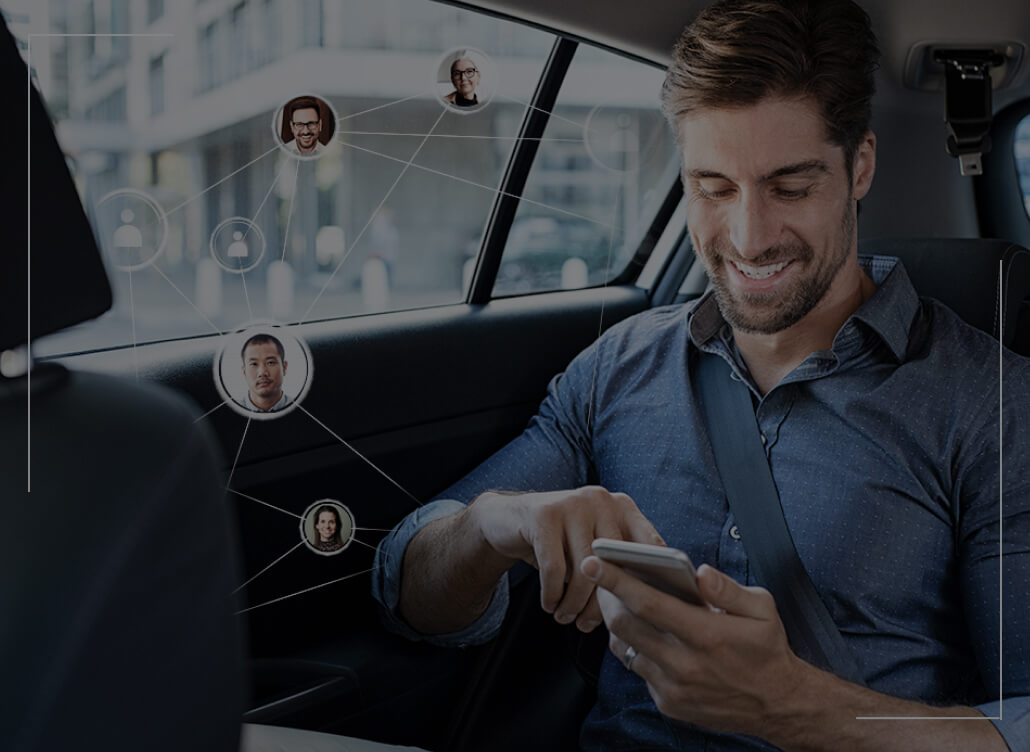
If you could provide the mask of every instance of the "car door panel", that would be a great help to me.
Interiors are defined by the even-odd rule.
[[[428,500],[518,433],[535,411],[550,378],[603,329],[649,305],[644,290],[622,287],[543,294],[498,300],[482,306],[454,306],[306,324],[293,329],[310,347],[314,364],[311,388],[299,409],[276,420],[248,420],[220,405],[211,369],[221,339],[209,337],[64,358],[71,367],[109,371],[163,381],[190,395],[220,439],[230,504],[238,516],[243,563],[237,597],[249,636],[253,693],[249,720],[304,725],[375,737],[392,726],[383,715],[403,711],[411,717],[404,733],[390,740],[422,744],[445,733],[448,717],[484,650],[445,649],[410,643],[383,630],[369,591],[375,544],[400,518]],[[310,505],[326,497],[341,502],[354,514],[357,529],[347,549],[332,557],[314,555],[300,541],[299,518]]]

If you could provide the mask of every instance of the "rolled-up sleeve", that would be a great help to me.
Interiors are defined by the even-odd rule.
[[[435,520],[458,512],[480,494],[489,490],[526,491],[547,491],[578,487],[593,482],[596,476],[591,455],[588,402],[596,359],[595,344],[576,357],[566,371],[551,380],[547,396],[525,431],[444,492],[438,499],[407,516],[381,541],[377,549],[373,579],[373,595],[382,607],[382,619],[389,629],[410,639],[448,646],[479,644],[493,638],[499,631],[509,603],[508,575],[497,583],[490,605],[475,622],[459,632],[436,635],[424,635],[411,628],[397,613],[404,553],[412,538],[426,525]]]
[[[498,581],[490,603],[482,615],[466,628],[457,632],[431,635],[423,634],[411,628],[398,613],[403,560],[406,549],[413,537],[424,527],[435,520],[455,514],[465,508],[465,504],[455,500],[441,499],[421,507],[408,516],[383,539],[377,549],[372,579],[372,594],[381,606],[382,619],[388,629],[407,638],[444,646],[460,646],[481,644],[493,638],[499,630],[507,609],[509,598],[507,573]]]
[[[1004,739],[1010,750],[1017,752],[1024,750],[1030,750],[1030,697],[1022,696],[977,705],[976,709],[990,719]]]

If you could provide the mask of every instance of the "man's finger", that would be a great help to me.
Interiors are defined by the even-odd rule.
[[[541,589],[541,607],[548,613],[553,613],[561,599],[565,588],[566,564],[562,538],[545,528],[540,531],[537,538],[533,543],[533,547],[538,565]]]
[[[568,582],[563,596],[554,611],[555,618],[559,623],[566,624],[576,620],[587,605],[595,589],[595,585],[583,576],[579,568],[579,562],[591,553],[589,536],[583,534],[581,528],[575,527],[567,530],[567,568]]]
[[[711,605],[724,611],[729,614],[757,619],[766,620],[778,618],[775,603],[770,593],[763,588],[742,586],[725,574],[706,564],[702,564],[697,571],[698,586],[703,598]]]
[[[649,520],[638,510],[636,510],[626,518],[626,531],[628,540],[655,545],[666,545],[664,540]]]
[[[598,589],[598,601],[610,632],[609,645],[616,639],[633,646],[638,652],[645,653],[659,663],[676,640],[667,633],[660,631],[647,621],[646,617],[641,617],[628,610],[620,600],[609,591]],[[615,654],[621,659],[621,654]]]
[[[629,574],[616,565],[594,556],[586,558],[580,568],[584,576],[596,583],[597,587],[614,596],[621,606],[659,631],[676,634],[689,619],[691,610],[708,614],[708,609],[690,605],[674,597],[661,592]],[[613,628],[603,591],[599,596],[606,623]]]
[[[630,643],[614,635],[609,640],[609,650],[626,669],[635,673],[647,682],[651,682],[660,678],[661,670],[648,653],[634,645],[632,651],[629,650]]]
[[[576,620],[576,625],[579,630],[586,633],[591,632],[599,626],[603,621],[601,612],[597,597],[597,591],[595,587],[586,605],[579,615]]]

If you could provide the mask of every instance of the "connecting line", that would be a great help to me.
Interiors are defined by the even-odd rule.
[[[273,147],[244,165],[218,181],[165,212],[166,216],[182,208],[211,190],[262,159],[272,153],[278,150],[278,145]]]
[[[273,190],[277,184],[283,168],[281,168],[275,175],[271,184],[255,212],[252,216],[247,231],[244,235],[245,238],[251,226],[254,226],[258,215],[264,206]],[[298,171],[299,169],[299,160],[298,162]]]
[[[500,140],[577,143],[582,143],[582,139],[506,136],[467,135],[463,134],[436,134],[364,131],[340,131],[337,136],[350,135],[420,137],[426,137],[446,139],[493,140]]]
[[[392,529],[371,528],[361,527],[354,527],[353,530],[356,531],[361,531],[382,532],[387,533],[392,532]]]
[[[936,721],[943,720],[968,720],[979,721],[1002,720],[1000,716],[981,716],[976,716],[858,716],[855,720],[876,720],[880,721],[889,720],[932,720]]]
[[[231,483],[242,449],[252,418],[248,417],[242,437],[228,478],[226,482],[226,490],[230,490]]]
[[[377,466],[336,433],[303,407],[303,405],[298,403],[297,407],[342,444],[394,486],[402,492],[417,505],[421,507],[423,504],[419,500],[385,472]]]
[[[199,422],[219,409],[227,404],[227,403],[223,401],[202,415],[195,419],[193,423],[195,424]]]
[[[480,183],[417,164],[409,164],[413,168],[434,174],[505,196],[517,199],[523,203],[533,205],[595,224],[604,228],[612,228],[612,224],[554,206],[539,202],[501,190],[499,188]],[[347,146],[394,162],[406,163],[405,160],[344,141],[340,142]]]
[[[599,348],[595,348],[591,387],[588,402],[588,409],[586,423],[589,431],[591,424],[599,362]],[[608,252],[604,275],[604,289],[607,289],[610,272],[616,226],[613,224],[610,231]],[[603,324],[606,299],[602,297],[599,319],[598,339],[603,332]],[[613,216],[618,217],[619,202],[619,193],[616,193],[615,205],[613,211]]]
[[[389,107],[424,96],[424,93],[418,93],[399,100],[387,103],[365,110],[338,118],[337,122],[341,122],[385,108]]]
[[[248,290],[245,279],[246,272],[242,268],[243,264],[243,260],[239,258],[240,272],[240,276],[242,281],[244,294],[248,310],[248,317],[251,321],[253,318],[253,313],[249,296]]]
[[[373,551],[377,551],[377,547],[369,544],[357,539],[356,537],[352,537],[352,541]]]
[[[97,37],[174,37],[173,33],[30,33],[28,35],[31,44],[31,38],[36,37],[70,37],[74,38]]]
[[[425,136],[407,161],[399,159],[395,160],[402,163],[404,167],[358,234],[318,293],[301,319],[301,323],[306,319],[329,286],[337,273],[356,246],[394,190],[424,146],[432,132],[446,113],[443,109],[430,130],[430,133]]]
[[[1003,681],[1004,661],[1004,613],[1003,609],[1004,599],[1003,593],[1004,583],[1003,575],[1004,561],[1004,551],[1003,547],[1004,533],[1003,492],[1004,485],[1003,466],[1004,443],[1003,422],[1003,409],[1004,405],[1003,392],[1003,365],[1004,317],[1006,309],[1004,282],[1004,260],[999,258],[998,292],[999,310],[999,335],[998,340],[999,358],[998,362],[999,398],[999,553],[999,638],[998,715],[1000,721],[1003,714],[1004,685]]]
[[[374,572],[377,567],[372,568],[338,578],[328,582],[317,585],[249,607],[235,613],[239,615],[258,608],[280,602],[287,599],[318,589],[350,579]]]
[[[237,490],[227,487],[225,490],[238,496],[263,505],[277,511],[297,519],[303,519],[303,517],[294,513],[258,499],[257,498],[243,493]]]
[[[858,716],[858,720],[1003,720],[1003,698],[1004,694],[1003,673],[1004,669],[1003,610],[1003,563],[1004,559],[1003,542],[1004,513],[1002,508],[1003,496],[1003,404],[1003,358],[1004,350],[1002,343],[1004,333],[1002,324],[999,324],[998,350],[999,416],[999,555],[999,656],[998,699],[999,707],[997,716],[918,717],[900,716]],[[999,282],[997,298],[1000,312],[999,322],[1003,322],[1005,308],[1004,293],[1004,261],[999,259]]]
[[[303,542],[299,542],[282,555],[275,560],[253,576],[247,580],[234,590],[233,594],[238,592],[274,566],[295,550],[303,545]]]
[[[139,382],[139,373],[137,351],[137,342],[134,305],[133,278],[132,270],[128,270],[128,274],[130,298],[130,312],[132,339],[132,345],[133,361],[136,381]]]
[[[498,96],[523,106],[528,109],[532,109],[546,114],[551,118],[558,119],[582,129],[586,134],[587,130],[585,124],[577,122],[553,112],[538,107],[530,103],[514,98],[499,94]]]
[[[152,264],[151,268],[155,269],[165,280],[190,306],[194,308],[201,317],[211,326],[215,333],[221,336],[225,333],[207,317],[181,289],[176,286],[172,281],[156,264]]]
[[[290,205],[288,212],[286,226],[284,230],[282,256],[281,261],[285,262],[290,226],[294,209],[298,180],[300,165],[300,160],[295,160],[296,164],[295,175],[293,185],[291,192]]]
[[[31,188],[32,160],[31,137],[33,129],[31,125],[32,99],[32,35],[30,32],[27,43],[27,54],[28,64],[26,68],[27,79],[26,104],[26,155],[27,159],[26,188],[27,209],[26,220],[26,357],[26,487],[26,494],[31,494],[32,462],[31,419],[32,391],[32,363],[31,359],[32,349],[31,238],[31,227],[32,193]]]

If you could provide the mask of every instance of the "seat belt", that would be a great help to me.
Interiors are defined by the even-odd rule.
[[[773,595],[790,643],[799,656],[821,668],[856,683],[864,684],[854,658],[800,560],[788,529],[759,432],[749,390],[743,382],[729,377],[728,366],[720,356],[701,353],[693,381],[723,487],[757,581]]]

